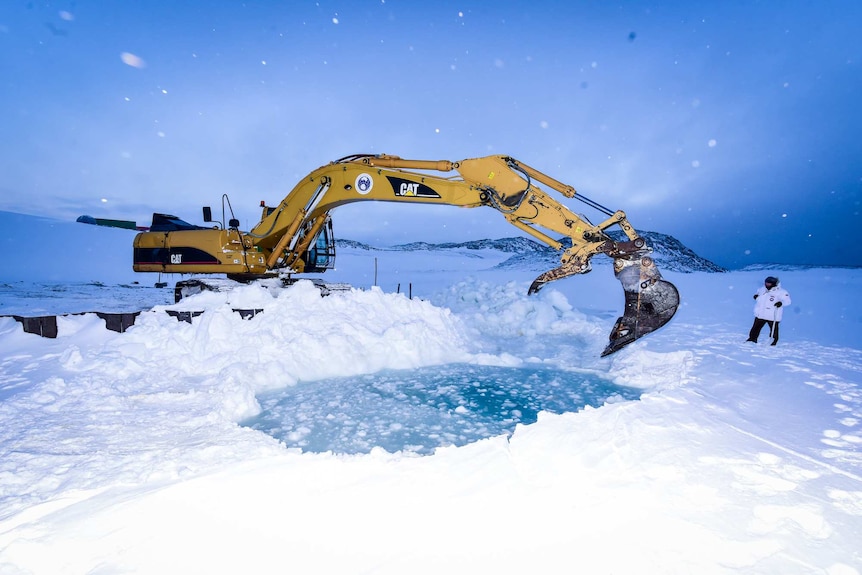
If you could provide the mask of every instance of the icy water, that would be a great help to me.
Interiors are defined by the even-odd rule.
[[[484,438],[513,432],[517,423],[535,423],[539,411],[558,413],[578,411],[587,405],[597,407],[608,401],[633,400],[640,396],[639,390],[615,385],[592,374],[541,367],[520,368],[449,364],[413,370],[391,370],[364,376],[337,378],[300,384],[257,396],[263,411],[257,416],[246,421],[243,425],[262,431],[282,441],[289,447],[298,447],[308,452],[367,453],[376,445],[392,452],[403,450],[428,455],[437,447],[452,445],[460,446]]]

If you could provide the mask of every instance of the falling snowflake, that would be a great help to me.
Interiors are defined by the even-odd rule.
[[[146,65],[145,61],[137,55],[127,52],[123,52],[120,56],[121,61],[126,64],[132,67],[139,68],[144,68]]]

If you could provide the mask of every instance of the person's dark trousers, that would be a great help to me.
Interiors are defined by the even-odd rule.
[[[768,324],[770,328],[773,339],[772,345],[777,344],[779,337],[779,326],[780,322],[758,318],[755,318],[753,325],[750,331],[748,341],[756,342],[763,327]]]

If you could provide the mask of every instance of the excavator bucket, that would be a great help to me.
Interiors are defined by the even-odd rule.
[[[624,290],[625,302],[624,315],[618,318],[609,336],[609,343],[601,355],[606,356],[615,352],[639,338],[662,327],[673,317],[680,303],[679,291],[671,282],[663,280],[652,258],[644,256],[633,258],[618,257],[614,261],[615,274],[622,284]]]

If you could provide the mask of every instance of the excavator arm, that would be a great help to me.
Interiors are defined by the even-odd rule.
[[[607,355],[669,322],[680,302],[676,287],[663,279],[648,253],[652,252],[621,211],[611,211],[577,194],[574,188],[508,156],[490,156],[457,161],[408,160],[389,155],[353,155],[318,168],[299,182],[277,207],[262,205],[262,218],[249,232],[240,231],[236,219],[226,228],[202,228],[162,214],[154,214],[153,227],[135,237],[133,270],[143,272],[188,273],[223,273],[235,277],[257,277],[283,270],[293,273],[317,272],[329,267],[326,245],[320,238],[331,237],[330,211],[341,205],[360,201],[383,201],[493,208],[514,226],[563,254],[559,266],[536,277],[528,291],[533,294],[548,282],[591,271],[590,258],[601,253],[613,258],[616,277],[621,281],[625,295],[625,309],[613,329],[603,355]],[[550,196],[540,185],[569,198],[581,200],[607,218],[595,226]],[[627,239],[616,242],[606,231],[617,226]]]

